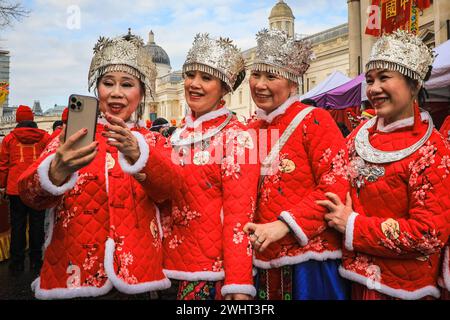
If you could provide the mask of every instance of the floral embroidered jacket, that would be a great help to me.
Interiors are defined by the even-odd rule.
[[[101,134],[104,129],[103,124],[97,125],[96,139],[99,143],[99,152],[93,162],[70,177],[67,183],[59,187],[51,183],[48,173],[50,164],[59,143],[58,137],[50,143],[38,161],[23,174],[19,182],[19,189],[21,197],[28,205],[37,209],[51,208],[50,233],[47,238],[43,265],[40,277],[33,282],[32,287],[38,299],[55,299],[99,296],[107,293],[114,287],[123,293],[132,294],[168,288],[171,284],[162,271],[162,235],[155,204],[147,195],[139,183],[131,176],[123,172],[118,162],[125,159],[119,159],[117,149],[107,145]],[[132,129],[143,147],[147,147],[142,134],[153,134],[144,129]]]
[[[440,297],[437,286],[440,266],[440,253],[449,236],[450,208],[449,192],[450,188],[450,156],[448,144],[434,128],[430,137],[418,150],[401,160],[380,164],[369,163],[358,156],[355,149],[355,136],[360,129],[360,126],[348,137],[349,161],[349,174],[351,178],[353,207],[355,212],[351,214],[346,227],[343,265],[340,270],[342,276],[385,294],[399,299],[419,299],[426,296]],[[423,137],[428,127],[427,120],[418,121],[414,131],[413,118],[409,118],[388,126],[382,131],[378,128],[373,130],[369,129],[369,141],[373,147],[383,151],[402,150],[412,145]]]
[[[285,265],[290,265],[312,260],[322,261],[328,259],[337,259],[341,257],[341,235],[333,229],[328,227],[324,219],[325,209],[314,202],[326,198],[324,194],[328,192],[334,192],[343,200],[349,189],[349,184],[345,171],[347,160],[345,141],[336,124],[327,111],[315,107],[304,119],[295,130],[279,153],[279,160],[274,166],[277,170],[261,177],[258,203],[255,218],[255,223],[267,223],[281,219],[289,225],[290,233],[279,241],[270,245],[263,253],[257,252],[253,263],[258,267],[265,269],[275,268]],[[253,123],[252,127],[257,130],[259,137],[258,143],[261,155],[268,154],[276,142],[297,114],[308,106],[297,102],[297,96],[289,99],[280,107],[267,116],[262,110],[258,110],[259,121]]]
[[[223,279],[222,295],[233,293],[256,294],[252,277],[252,247],[242,228],[252,219],[254,213],[259,167],[255,156],[251,163],[250,154],[256,151],[255,144],[243,125],[233,116],[228,124],[220,131],[205,141],[180,147],[155,142],[150,139],[150,156],[144,171],[148,175],[143,185],[152,197],[159,202],[168,199],[172,200],[171,215],[163,218],[164,242],[164,271],[169,278],[192,281],[203,280],[215,281]],[[179,139],[184,139],[202,134],[214,133],[227,118],[230,113],[225,107],[202,116],[194,121],[190,115],[186,116],[186,128],[173,134],[182,132]]]

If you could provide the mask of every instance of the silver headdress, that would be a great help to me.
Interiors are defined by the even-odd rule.
[[[307,41],[297,40],[288,36],[285,32],[276,29],[270,30],[264,29],[256,34],[257,44],[256,55],[254,63],[250,68],[255,71],[262,71],[277,74],[296,83],[301,84],[302,75],[306,72],[313,57],[311,44]]]
[[[240,50],[233,44],[231,40],[227,38],[211,39],[207,33],[204,34],[197,34],[194,39],[193,46],[189,51],[185,62],[183,66],[183,75],[189,71],[202,71],[218,78],[225,83],[232,93],[241,84],[245,77],[245,63]]]
[[[112,39],[103,37],[100,37],[94,48],[94,56],[92,59],[88,76],[89,90],[97,84],[98,79],[108,72],[125,72],[138,78],[145,85],[145,89],[149,91],[151,96],[154,96],[155,90],[155,82],[157,74],[156,67],[152,60],[151,54],[145,49],[143,40],[138,36],[132,35],[130,31],[127,35],[117,37]]]
[[[422,85],[431,66],[435,58],[434,52],[424,44],[422,40],[417,36],[403,30],[396,30],[391,34],[382,36],[374,45],[368,62],[366,65],[366,71],[377,69],[386,69],[396,71],[417,81]]]

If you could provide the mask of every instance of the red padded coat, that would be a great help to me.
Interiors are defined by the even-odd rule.
[[[118,154],[117,149],[106,144],[105,138],[100,136],[105,126],[97,125],[96,139],[99,143],[99,152],[93,162],[72,176],[65,185],[58,187],[52,184],[48,176],[49,167],[59,143],[58,137],[50,143],[39,160],[22,175],[19,184],[20,194],[25,203],[37,209],[52,208],[50,232],[46,245],[43,265],[40,276],[31,284],[38,299],[54,299],[97,296],[105,294],[114,287],[123,293],[132,294],[168,288],[171,282],[165,277],[162,268],[162,234],[155,204],[147,195],[139,183],[131,176],[123,172],[118,162],[126,162]],[[147,146],[142,134],[154,134],[145,129],[133,129],[142,149]],[[134,164],[142,167],[145,161]],[[155,133],[155,140],[160,136]]]
[[[6,188],[6,193],[9,195],[18,195],[18,181],[19,177],[34,161],[38,159],[40,155],[49,141],[50,137],[46,131],[34,128],[21,127],[23,128],[16,128],[2,140],[0,154],[0,188]]]
[[[440,297],[437,286],[440,266],[440,253],[449,236],[450,208],[449,192],[450,188],[450,156],[448,144],[434,128],[430,137],[418,150],[401,160],[379,164],[370,163],[360,158],[355,149],[355,136],[361,128],[361,125],[348,137],[349,171],[353,188],[351,192],[354,211],[348,220],[345,236],[345,250],[343,256],[343,266],[339,269],[342,276],[387,295],[402,299],[419,299],[426,296]],[[423,137],[428,127],[428,120],[417,120],[414,126],[411,118],[391,124],[391,130],[380,131],[376,125],[369,130],[369,141],[374,148],[384,151],[392,151],[401,150],[411,146]]]
[[[274,174],[265,176],[262,181],[255,219],[255,223],[268,223],[281,219],[289,225],[290,233],[275,243],[270,244],[264,252],[257,252],[254,263],[259,268],[267,269],[304,262],[311,259],[321,261],[328,259],[337,259],[341,257],[341,235],[333,229],[328,227],[324,219],[325,209],[314,202],[327,198],[323,195],[327,192],[335,192],[343,200],[349,189],[349,184],[345,172],[347,157],[344,139],[333,119],[326,111],[316,108],[303,119],[279,153],[278,169]],[[283,105],[268,115],[258,109],[258,120],[250,126],[258,131],[260,153],[267,143],[267,154],[278,139],[272,135],[281,136],[296,115],[308,106],[297,101],[297,96],[287,100]],[[266,129],[267,134],[261,129]]]
[[[255,205],[259,167],[255,158],[253,162],[249,162],[249,154],[256,151],[252,137],[245,131],[245,127],[233,116],[230,121],[220,132],[215,134],[207,143],[198,143],[179,148],[164,144],[156,144],[150,140],[150,157],[144,171],[148,176],[143,185],[152,197],[159,201],[172,199],[172,213],[163,224],[164,234],[164,267],[166,275],[170,278],[192,281],[203,280],[215,281],[225,280],[221,292],[223,296],[230,293],[256,294],[252,277],[252,245],[242,229],[248,221],[252,221]],[[214,131],[225,121],[230,113],[225,107],[202,116],[195,121],[188,115],[185,128],[182,132],[181,139],[192,137]],[[176,131],[172,137],[178,135]]]

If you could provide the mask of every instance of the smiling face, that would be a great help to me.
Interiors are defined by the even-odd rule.
[[[278,75],[266,72],[258,71],[252,71],[249,82],[252,98],[258,108],[263,109],[268,114],[276,109],[280,106],[292,95],[296,94],[297,88],[297,84]]]
[[[368,98],[376,112],[377,116],[384,118],[386,124],[413,116],[413,104],[417,94],[418,89],[417,86],[413,88],[411,84],[409,84],[406,78],[401,73],[384,69],[376,69],[368,71],[366,75],[367,88],[366,92]]]
[[[192,111],[193,115],[197,118],[216,109],[221,99],[227,92],[220,79],[209,74],[199,71],[187,71],[185,74],[184,84],[186,101]]]
[[[99,97],[100,110],[103,112],[107,112],[122,119],[122,120],[127,121],[131,118],[132,115],[138,107],[144,95],[142,85],[139,79],[125,72],[108,72],[99,80],[97,88]]]

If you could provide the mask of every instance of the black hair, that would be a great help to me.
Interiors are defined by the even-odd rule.
[[[152,122],[152,128],[151,126],[150,131],[152,131],[159,132],[159,131],[162,127],[167,125],[168,128],[169,121],[164,118],[160,117],[156,119]]]
[[[163,136],[167,138],[169,138],[177,128],[176,126],[173,126],[166,128],[162,133]]]
[[[301,103],[308,105],[310,105],[316,107],[317,107],[317,104],[315,100],[307,98],[308,99],[305,99],[301,100]]]
[[[61,120],[57,120],[53,123],[52,128],[54,132],[56,128],[63,125],[63,121]]]
[[[16,126],[16,128],[38,128],[37,123],[31,120],[26,120],[19,122]]]
[[[417,95],[418,99],[418,103],[420,108],[424,108],[425,106],[426,101],[429,97],[427,90],[425,89],[423,85],[419,88],[419,90]],[[405,76],[406,80],[407,83],[412,90],[416,90],[418,87],[418,81],[411,78],[407,76]],[[424,79],[424,82],[428,81],[431,75],[432,67],[433,66],[429,66],[429,69]]]

